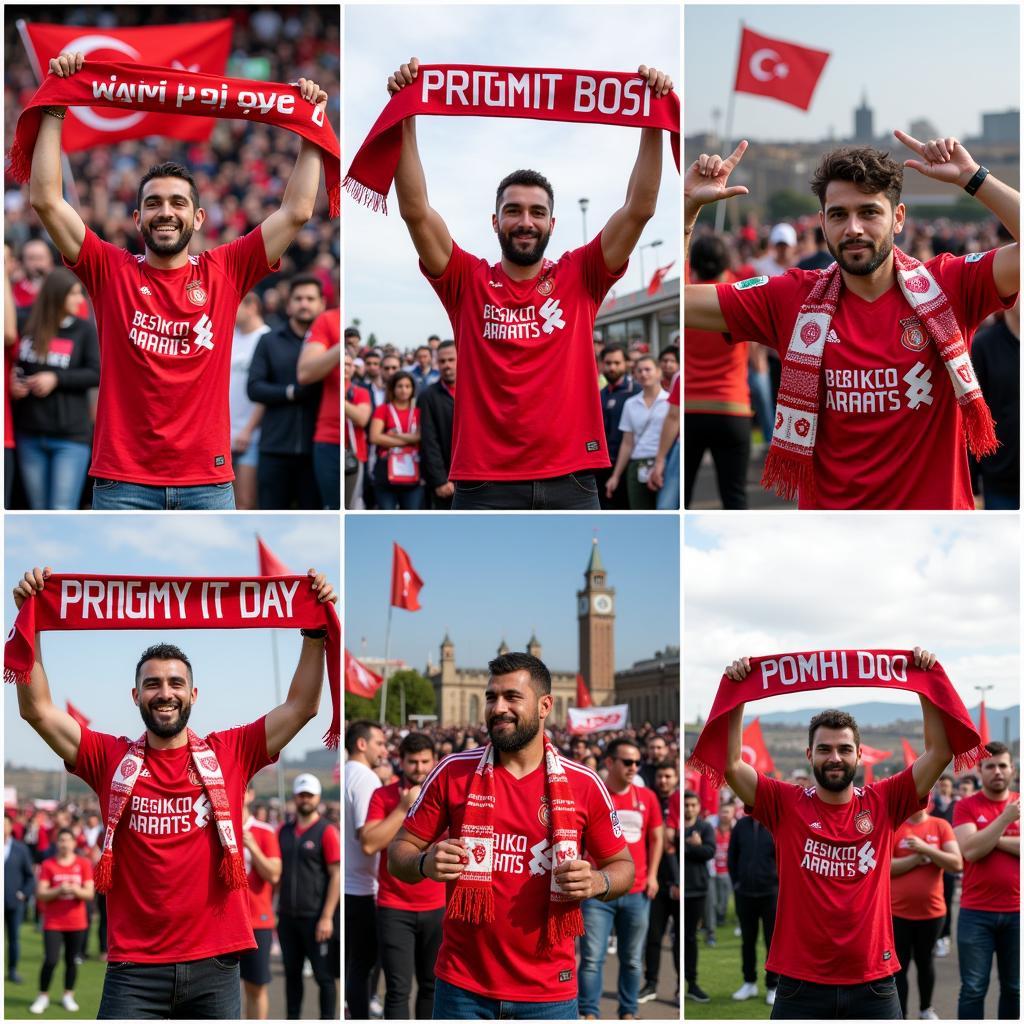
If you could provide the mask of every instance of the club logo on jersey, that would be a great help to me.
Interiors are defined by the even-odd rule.
[[[548,277],[543,277],[537,284],[536,289],[540,295],[547,296],[551,294],[553,290],[553,281]]]
[[[857,814],[854,819],[854,825],[858,831],[865,835],[869,834],[873,829],[873,824],[870,813],[867,809]]]
[[[734,284],[735,290],[745,290],[766,285],[769,279],[768,275],[762,275],[743,280]]]
[[[903,329],[900,341],[904,347],[913,352],[919,352],[926,347],[930,339],[920,322],[915,316],[898,320]]]
[[[195,344],[197,349],[204,348],[212,351],[214,347],[212,340],[213,336],[212,327],[212,322],[205,312],[201,318],[197,321],[193,328],[195,336]]]
[[[982,252],[980,253],[970,253],[965,256],[965,263],[974,263],[980,261],[986,254]]]
[[[862,844],[859,848],[854,844],[837,844],[813,837],[805,839],[801,865],[803,869],[827,878],[840,878],[855,879],[858,874],[866,874],[877,866],[876,852],[870,840]]]
[[[548,298],[540,308],[539,312],[544,321],[541,330],[546,334],[551,335],[556,328],[564,328],[565,324],[559,300]]]
[[[809,347],[815,344],[821,336],[821,327],[815,322],[812,321],[805,324],[800,331],[800,337],[804,344]]]
[[[143,284],[140,289],[140,294],[148,296],[152,296],[153,293],[149,287]]]
[[[202,306],[206,305],[208,295],[201,281],[190,281],[186,286],[186,296],[193,305]]]
[[[903,380],[907,383],[908,387],[905,393],[908,401],[908,407],[913,410],[924,404],[931,405],[933,401],[931,380],[932,376],[932,371],[919,361],[903,376]]]
[[[544,827],[549,827],[551,819],[550,814],[550,809],[548,799],[546,795],[542,795],[540,799],[540,804],[538,810],[538,819]]]
[[[907,290],[916,294],[922,294],[928,291],[930,286],[928,279],[919,273],[913,276],[904,279],[904,283]]]

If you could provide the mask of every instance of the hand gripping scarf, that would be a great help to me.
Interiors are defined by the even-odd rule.
[[[250,628],[327,628],[325,655],[332,705],[332,722],[324,740],[329,749],[337,749],[340,737],[340,623],[333,605],[319,603],[306,576],[233,577],[229,578],[84,575],[50,575],[43,590],[24,601],[6,641],[4,656],[4,682],[27,683],[35,658],[35,633],[48,630]]]
[[[680,100],[674,92],[655,98],[645,80],[635,73],[465,65],[420,65],[417,81],[393,94],[355,156],[345,178],[344,186],[358,202],[387,213],[386,198],[393,182],[401,152],[403,120],[413,115],[484,116],[657,128],[669,131],[677,170],[679,165]]]
[[[244,863],[234,832],[226,789],[220,767],[215,754],[206,741],[187,728],[188,743],[191,759],[202,781],[203,788],[213,808],[218,836],[222,849],[222,859],[219,871],[220,879],[229,890],[248,889],[248,882]],[[110,892],[113,879],[114,836],[124,810],[128,806],[133,789],[144,763],[146,733],[133,742],[118,765],[112,777],[107,812],[104,818],[106,824],[101,857],[95,868],[95,889],[102,893]]]
[[[83,106],[256,121],[292,131],[321,148],[331,218],[340,214],[340,144],[331,126],[313,104],[301,98],[297,86],[232,78],[198,72],[139,64],[87,60],[80,71],[65,79],[49,74],[19,116],[14,141],[9,154],[11,174],[18,183],[29,180],[33,151],[44,106]]]
[[[798,313],[783,362],[774,431],[762,478],[762,486],[792,500],[799,489],[806,497],[814,493],[813,455],[819,415],[823,353],[844,282],[837,263],[821,272]],[[977,380],[966,345],[949,300],[925,265],[894,247],[893,251],[897,282],[906,300],[920,317],[943,360],[962,413],[965,436],[971,452],[977,459],[994,452],[997,447],[993,420]]]
[[[461,831],[450,838],[461,838],[465,844],[469,863],[458,879],[447,909],[449,919],[473,924],[494,923],[495,916],[492,870],[494,850],[494,815],[495,803],[494,770],[495,759],[493,747],[489,742],[482,750],[470,787]],[[569,783],[557,751],[550,742],[545,742],[546,793],[548,801],[552,874],[546,928],[538,947],[539,954],[548,951],[562,940],[585,934],[579,901],[564,894],[556,883],[553,869],[566,861],[580,858],[574,801]]]
[[[729,713],[739,705],[783,693],[807,692],[837,687],[880,687],[914,692],[929,699],[940,712],[954,755],[956,773],[969,769],[987,752],[965,706],[939,662],[927,671],[914,666],[913,651],[879,650],[825,650],[751,658],[751,671],[743,681],[736,682],[723,675],[710,715],[687,762],[687,766],[706,775],[715,787],[722,786],[727,758]]]

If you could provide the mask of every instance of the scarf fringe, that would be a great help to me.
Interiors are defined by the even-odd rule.
[[[352,197],[358,203],[368,207],[375,212],[382,212],[387,215],[387,199],[385,195],[347,175],[342,186]]]
[[[551,951],[561,942],[585,934],[584,920],[578,904],[567,908],[552,908],[548,915],[543,952]]]
[[[340,216],[341,202],[341,186],[339,182],[329,189],[328,197],[329,199],[329,217],[333,219]]]
[[[807,456],[792,456],[772,446],[765,461],[761,482],[762,489],[773,491],[784,500],[794,500],[801,491],[806,498],[810,496],[814,488],[813,459]]]
[[[725,782],[723,773],[718,770],[697,756],[691,755],[685,763],[687,768],[698,772],[708,778],[715,788],[721,788]]]
[[[4,671],[4,683],[13,684],[27,685],[30,680],[30,672],[18,670],[5,666]]]
[[[248,880],[246,874],[243,857],[239,852],[229,853],[225,850],[222,857],[219,872],[220,879],[229,890],[235,890],[248,889]]]
[[[323,742],[327,749],[334,750],[338,750],[340,743],[340,732],[337,726],[332,723],[332,725],[322,738]]]
[[[112,882],[113,858],[113,852],[108,849],[103,852],[100,859],[95,866],[94,871],[94,887],[96,892],[105,894],[111,892]]]
[[[8,153],[8,165],[12,178],[19,183],[26,183],[30,177],[31,165],[31,160],[18,139],[16,138]]]
[[[987,746],[980,742],[978,745],[967,751],[955,755],[954,760],[954,773],[958,775],[962,772],[969,770],[979,761],[990,755]]]
[[[491,885],[483,886],[457,885],[447,906],[447,913],[450,918],[472,924],[493,923],[495,914],[493,889]]]
[[[995,433],[995,423],[986,401],[982,398],[969,402],[961,408],[966,441],[971,454],[977,459],[994,454],[1000,444]]]

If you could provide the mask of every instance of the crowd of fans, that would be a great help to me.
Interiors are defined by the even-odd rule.
[[[239,313],[232,354],[231,415],[237,508],[340,508],[340,361],[321,331],[312,331],[312,351],[302,360],[303,344],[321,312],[337,320],[340,301],[340,232],[329,216],[322,188],[315,214],[282,259],[280,269],[261,279]],[[6,508],[89,508],[91,488],[87,475],[100,372],[94,315],[77,279],[60,269],[60,260],[28,202],[28,187],[5,178],[6,273],[14,299],[5,327],[7,411],[5,430]],[[143,240],[131,222],[139,180],[149,167],[173,159],[192,170],[207,219],[191,243],[193,252],[227,243],[255,228],[278,207],[300,143],[291,133],[260,124],[218,119],[208,141],[187,143],[163,138],[128,141],[68,155],[67,196],[99,238],[139,254]],[[96,29],[223,18],[235,21],[227,75],[284,82],[313,78],[328,94],[327,118],[337,129],[340,119],[340,49],[338,20],[327,8],[206,7],[199,13],[181,8],[83,7],[74,9],[67,22]],[[39,85],[11,17],[5,40],[5,149],[11,146],[17,116]]]

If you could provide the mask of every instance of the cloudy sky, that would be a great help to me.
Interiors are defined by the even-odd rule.
[[[724,667],[736,657],[820,649],[873,648],[909,649],[919,645],[936,653],[967,706],[977,703],[975,684],[995,684],[986,701],[995,708],[1019,704],[1019,523],[1016,516],[894,515],[819,515],[794,517],[790,512],[752,517],[745,515],[686,516],[684,557],[684,709],[687,722],[708,714]],[[913,702],[913,694],[874,688],[844,690],[847,704],[868,701]],[[818,706],[811,694],[774,697],[765,710],[779,711]]]
[[[633,71],[642,63],[667,71],[680,84],[679,9],[674,6],[389,6],[349,6],[345,12],[345,69],[344,152],[349,160],[386,104],[387,76],[414,55],[425,63],[457,63]],[[590,199],[586,228],[592,238],[623,201],[639,142],[639,132],[630,128],[498,118],[436,117],[420,119],[418,138],[432,204],[445,219],[454,238],[466,250],[496,261],[500,254],[490,225],[496,185],[508,172],[523,165],[542,171],[554,185],[556,225],[547,254],[554,258],[583,243],[579,197]],[[343,214],[347,319],[359,318],[364,339],[372,330],[379,341],[408,346],[423,342],[431,333],[452,336],[446,313],[421,274],[392,189],[387,218],[346,199]],[[645,273],[649,278],[656,262],[669,263],[679,250],[679,178],[666,143],[661,197],[657,214],[645,231],[640,244],[662,239],[662,248],[645,252]],[[639,266],[636,258],[616,290],[621,295],[641,287]]]

